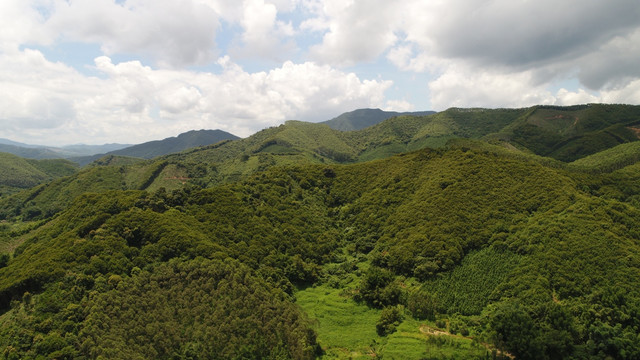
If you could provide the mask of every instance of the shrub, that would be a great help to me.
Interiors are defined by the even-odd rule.
[[[431,320],[435,320],[437,304],[434,296],[428,292],[421,289],[419,289],[414,291],[408,296],[407,305],[408,308],[411,312],[414,318],[422,320],[427,319]]]
[[[400,324],[404,318],[403,309],[401,306],[390,306],[384,308],[381,313],[380,318],[376,324],[376,328],[378,335],[383,336],[393,333]]]

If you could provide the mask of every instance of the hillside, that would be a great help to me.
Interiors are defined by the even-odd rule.
[[[360,109],[345,113],[344,113],[333,119],[322,122],[320,124],[325,124],[333,129],[343,131],[349,131],[358,130],[375,125],[387,119],[401,115],[418,116],[430,115],[436,113],[433,111],[407,112],[384,111],[379,109]]]
[[[609,131],[589,130],[614,126],[625,132],[640,118],[640,107],[621,105],[591,105],[580,107],[555,108],[537,107],[518,109],[464,109],[454,108],[435,114],[424,116],[398,116],[361,130],[345,132],[332,129],[325,124],[316,124],[290,120],[282,125],[265,129],[247,138],[222,142],[140,162],[132,161],[113,163],[109,160],[101,161],[79,173],[76,178],[54,183],[47,187],[34,189],[0,203],[0,218],[24,217],[26,209],[31,214],[52,214],[67,206],[72,199],[86,191],[125,190],[155,190],[161,187],[174,191],[185,186],[208,187],[223,183],[237,181],[243,177],[272,167],[305,163],[326,164],[359,162],[385,158],[393,155],[424,148],[441,148],[454,139],[482,139],[513,149],[519,149],[522,156],[541,152],[539,141],[560,141],[556,147],[568,149],[585,139],[610,139]],[[558,116],[573,116],[577,111],[586,121],[578,127]],[[541,138],[541,133],[554,133],[568,134],[572,140],[566,142],[562,136]],[[594,141],[577,156],[585,156],[602,143]],[[619,145],[618,139],[602,148]],[[523,128],[536,130],[529,133],[523,132]],[[546,117],[556,117],[559,122],[554,121]],[[591,125],[585,128],[587,119]],[[638,140],[629,136],[629,141]]]
[[[87,157],[72,158],[71,160],[76,162],[83,166],[88,164],[102,157],[112,155],[117,156],[134,157],[148,159],[172,153],[176,153],[193,147],[204,146],[217,143],[221,141],[238,139],[238,137],[229,133],[219,130],[194,130],[179,135],[175,137],[171,137],[161,140],[157,140],[131,146],[103,154],[99,154]]]
[[[26,159],[7,153],[0,153],[0,192],[2,196],[33,187],[37,185],[54,179],[73,174],[78,170],[74,163],[64,160],[40,160]]]
[[[45,187],[32,189],[0,204],[0,218],[10,218],[27,214],[52,214],[67,206],[72,199],[88,191],[123,190],[145,190],[154,191],[161,187],[170,190],[178,190],[187,184],[203,187],[239,180],[243,177],[272,167],[305,163],[327,164],[366,161],[425,147],[443,147],[448,140],[461,136],[479,137],[496,130],[526,110],[496,110],[487,115],[483,111],[463,111],[453,109],[433,115],[416,117],[404,116],[389,119],[377,125],[359,131],[345,132],[334,130],[325,125],[295,121],[263,130],[247,138],[223,142],[141,162],[113,164],[111,156],[105,157],[93,166],[84,169],[73,178],[60,180]],[[482,122],[482,114],[494,121]]]
[[[636,332],[640,302],[640,209],[629,200],[635,192],[629,179],[568,172],[521,155],[519,151],[478,142],[460,142],[449,149],[416,151],[386,159],[349,165],[325,164],[276,167],[234,183],[203,189],[186,188],[171,192],[113,191],[83,195],[46,224],[21,234],[23,243],[5,267],[0,268],[0,299],[4,299],[0,345],[18,357],[113,356],[170,358],[174,354],[196,354],[201,357],[224,353],[226,358],[249,357],[313,358],[322,350],[325,358],[367,357],[371,354],[419,359],[434,354],[452,354],[461,358],[484,358],[497,348],[518,358],[637,358],[640,348]],[[613,198],[600,192],[613,186],[626,195]],[[349,318],[358,312],[358,322]]]
[[[581,170],[600,172],[609,172],[620,169],[633,164],[640,162],[640,142],[634,141],[636,142],[624,143],[579,159],[569,163],[570,167]]]
[[[640,109],[635,106],[590,105],[577,107],[536,107],[520,109],[452,109],[426,116],[397,116],[361,130],[344,132],[319,124],[291,121],[238,140],[229,140],[151,159],[107,156],[74,174],[0,200],[0,347],[6,358],[97,358],[269,358],[298,359],[399,358],[634,359],[640,357],[640,231],[640,166],[636,138],[624,135],[634,131]]]
[[[0,152],[12,154],[20,157],[34,159],[49,159],[62,158],[65,156],[57,151],[55,151],[49,148],[37,148],[23,147],[14,145],[4,144],[0,144]]]
[[[584,105],[568,107],[538,106],[531,109],[527,115],[504,130],[497,137],[529,150],[539,155],[551,157],[566,162],[570,162],[620,144],[638,140],[638,128],[640,128],[640,106],[609,105],[601,104]]]

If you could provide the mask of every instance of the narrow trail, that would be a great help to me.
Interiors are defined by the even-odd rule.
[[[419,329],[421,333],[428,335],[435,336],[447,336],[456,338],[473,340],[473,337],[464,336],[450,333],[446,331],[426,325],[422,325]],[[515,359],[515,356],[507,352],[497,349],[491,345],[483,342],[478,342],[483,346],[489,351],[496,350],[498,356],[506,357],[511,359]]]

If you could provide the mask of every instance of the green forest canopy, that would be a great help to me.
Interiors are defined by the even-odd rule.
[[[203,188],[187,183],[176,189],[134,190],[94,189],[57,209],[56,214],[20,231],[10,222],[2,226],[2,241],[21,243],[10,258],[0,260],[0,347],[4,358],[95,358],[211,358],[289,358],[340,357],[323,331],[339,331],[340,326],[320,327],[296,303],[296,294],[303,294],[309,308],[307,288],[327,289],[324,294],[338,294],[351,306],[368,306],[380,319],[369,326],[378,344],[361,344],[380,355],[396,353],[394,332],[407,332],[422,340],[414,358],[427,357],[431,348],[452,350],[445,356],[460,358],[509,355],[522,359],[609,358],[633,359],[640,356],[640,286],[640,216],[638,203],[640,169],[635,163],[610,172],[577,170],[548,159],[500,145],[464,140],[439,149],[424,149],[379,160],[348,164],[300,162],[273,166],[231,182]],[[154,162],[141,180],[179,164]],[[329,309],[317,307],[313,318],[332,316]],[[474,348],[458,345],[470,337],[480,346]],[[439,329],[444,335],[430,335],[419,329]],[[108,182],[109,167],[97,167],[104,170],[103,183]]]

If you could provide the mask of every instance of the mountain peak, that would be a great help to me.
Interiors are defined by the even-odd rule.
[[[379,123],[392,117],[403,115],[413,115],[417,116],[428,115],[435,113],[434,111],[406,112],[385,111],[378,108],[363,108],[341,114],[337,117],[322,123],[327,125],[333,129],[343,131],[348,131],[359,130]]]

